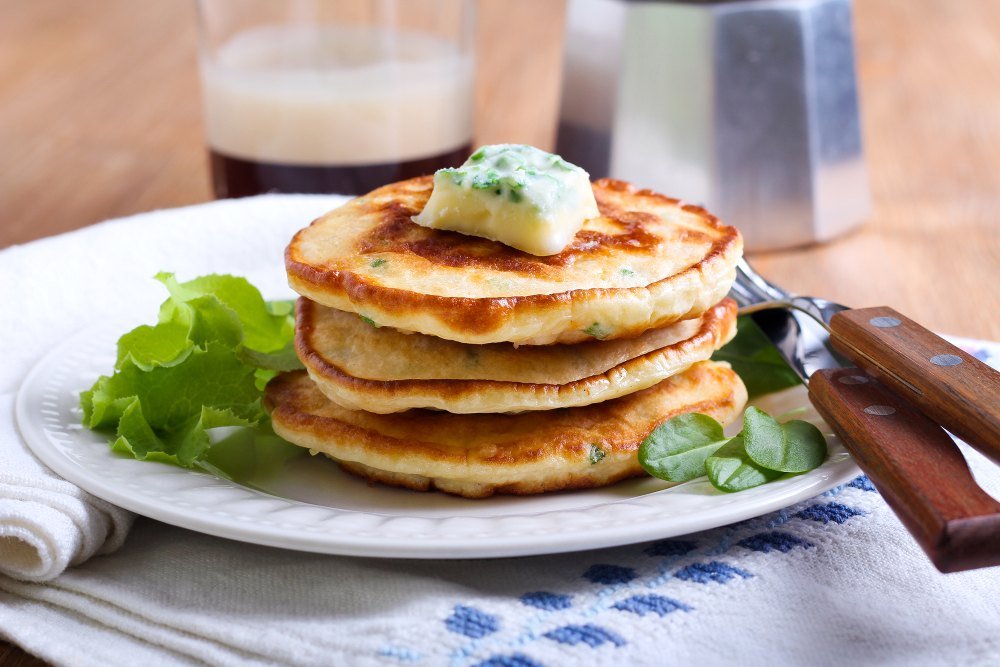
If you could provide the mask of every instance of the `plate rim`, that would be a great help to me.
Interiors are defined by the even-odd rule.
[[[849,455],[838,461],[827,460],[821,467],[822,475],[809,478],[805,486],[769,485],[751,497],[723,493],[708,510],[693,511],[646,521],[615,521],[614,511],[638,504],[643,510],[662,509],[657,501],[684,484],[646,494],[600,502],[590,508],[611,508],[611,522],[569,525],[554,533],[549,523],[544,531],[509,534],[495,530],[484,535],[451,535],[434,529],[423,540],[378,535],[383,524],[402,519],[439,525],[450,520],[472,519],[494,524],[518,519],[571,519],[585,510],[579,507],[530,511],[505,515],[464,517],[460,514],[443,517],[384,515],[347,508],[335,508],[267,493],[200,471],[121,458],[140,465],[155,464],[166,474],[196,476],[198,483],[193,488],[235,491],[284,505],[273,512],[296,507],[330,512],[331,530],[314,530],[271,522],[262,523],[259,517],[216,511],[201,514],[143,493],[135,493],[97,475],[64,453],[38,415],[43,405],[43,390],[69,374],[67,369],[50,374],[50,367],[83,342],[104,342],[104,338],[122,330],[118,323],[101,323],[79,330],[39,359],[23,379],[15,398],[15,418],[19,431],[32,453],[54,472],[94,496],[136,514],[200,533],[260,545],[325,554],[387,558],[452,559],[512,557],[572,552],[647,542],[716,528],[766,514],[819,495],[862,474]],[[337,529],[337,517],[375,518],[376,524],[354,532]],[[117,458],[105,444],[105,456]]]

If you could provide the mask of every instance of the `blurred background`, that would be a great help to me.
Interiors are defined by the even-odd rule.
[[[863,225],[822,244],[751,255],[761,272],[792,290],[826,296],[854,306],[892,304],[937,331],[1000,339],[1000,303],[991,288],[1000,275],[1000,1],[982,0],[948,3],[937,0],[861,0],[855,4],[853,20],[862,132],[873,206]],[[132,213],[209,201],[213,196],[205,140],[198,70],[198,22],[195,2],[175,0],[31,0],[0,0],[0,248]],[[473,143],[522,142],[553,150],[556,144],[567,4],[562,0],[479,0],[475,26],[476,64]]]

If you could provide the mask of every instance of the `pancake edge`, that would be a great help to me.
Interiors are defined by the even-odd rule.
[[[469,467],[469,455],[445,454],[433,444],[416,440],[405,441],[334,419],[292,412],[274,404],[269,397],[266,402],[277,434],[292,443],[337,461],[347,471],[375,482],[422,491],[436,490],[473,499],[488,497],[495,494],[530,495],[553,491],[602,487],[627,478],[645,474],[638,462],[637,451],[643,439],[660,424],[680,414],[698,412],[711,416],[725,425],[741,414],[747,400],[746,389],[738,375],[726,363],[706,361],[696,364],[675,379],[687,375],[696,384],[699,373],[721,374],[726,379],[715,396],[699,396],[658,416],[642,435],[614,442],[602,441],[605,452],[598,465],[590,460],[592,440],[589,433],[572,433],[554,446],[557,453],[546,457],[540,449],[523,456],[504,457],[504,446],[497,445],[498,453],[489,459],[477,458],[475,470]],[[568,462],[555,478],[544,469],[545,463],[559,457]],[[434,466],[466,473],[441,475],[425,470],[427,456]],[[318,434],[320,429],[327,429],[328,433]]]
[[[285,265],[290,287],[298,293],[318,303],[344,311],[362,313],[382,325],[470,344],[505,342],[532,344],[573,343],[592,339],[582,330],[594,320],[610,328],[604,339],[636,336],[649,329],[698,316],[726,295],[735,279],[736,265],[742,255],[742,237],[736,228],[724,224],[704,208],[614,179],[599,179],[594,185],[678,207],[701,218],[705,224],[720,233],[702,259],[687,268],[645,286],[579,289],[555,293],[502,297],[456,297],[433,295],[380,285],[349,271],[321,269],[295,259],[295,250],[298,239],[309,227],[299,230],[285,249]],[[603,308],[610,302],[628,302],[630,307],[615,310],[645,314],[607,323]]]
[[[601,373],[564,384],[553,384],[491,380],[408,379],[404,380],[371,380],[351,375],[321,355],[310,343],[309,336],[315,328],[311,323],[315,305],[303,299],[297,304],[295,346],[298,354],[311,378],[326,397],[345,408],[387,414],[415,408],[432,408],[460,414],[483,413],[502,413],[578,407],[614,399],[648,388],[704,360],[735,336],[738,305],[728,297],[704,312],[698,331],[689,338],[632,358]],[[637,376],[636,370],[651,367],[658,371]]]

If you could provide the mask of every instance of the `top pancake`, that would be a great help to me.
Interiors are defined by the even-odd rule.
[[[429,175],[384,186],[329,213],[296,234],[286,251],[286,267],[292,289],[318,303],[364,316],[377,324],[472,344],[511,342],[521,344],[575,343],[585,340],[631,337],[651,328],[698,316],[725,296],[735,278],[735,266],[742,253],[742,238],[734,228],[725,226],[704,210],[619,181],[604,179],[592,184],[601,216],[587,221],[568,248],[558,254],[540,258],[487,239],[421,227],[410,220],[426,205],[434,182]]]

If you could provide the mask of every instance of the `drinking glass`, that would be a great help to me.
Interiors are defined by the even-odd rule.
[[[206,133],[215,197],[237,197],[267,192],[295,192],[360,194],[387,183],[460,164],[470,152],[472,142],[475,8],[472,0],[199,0],[200,61]]]

